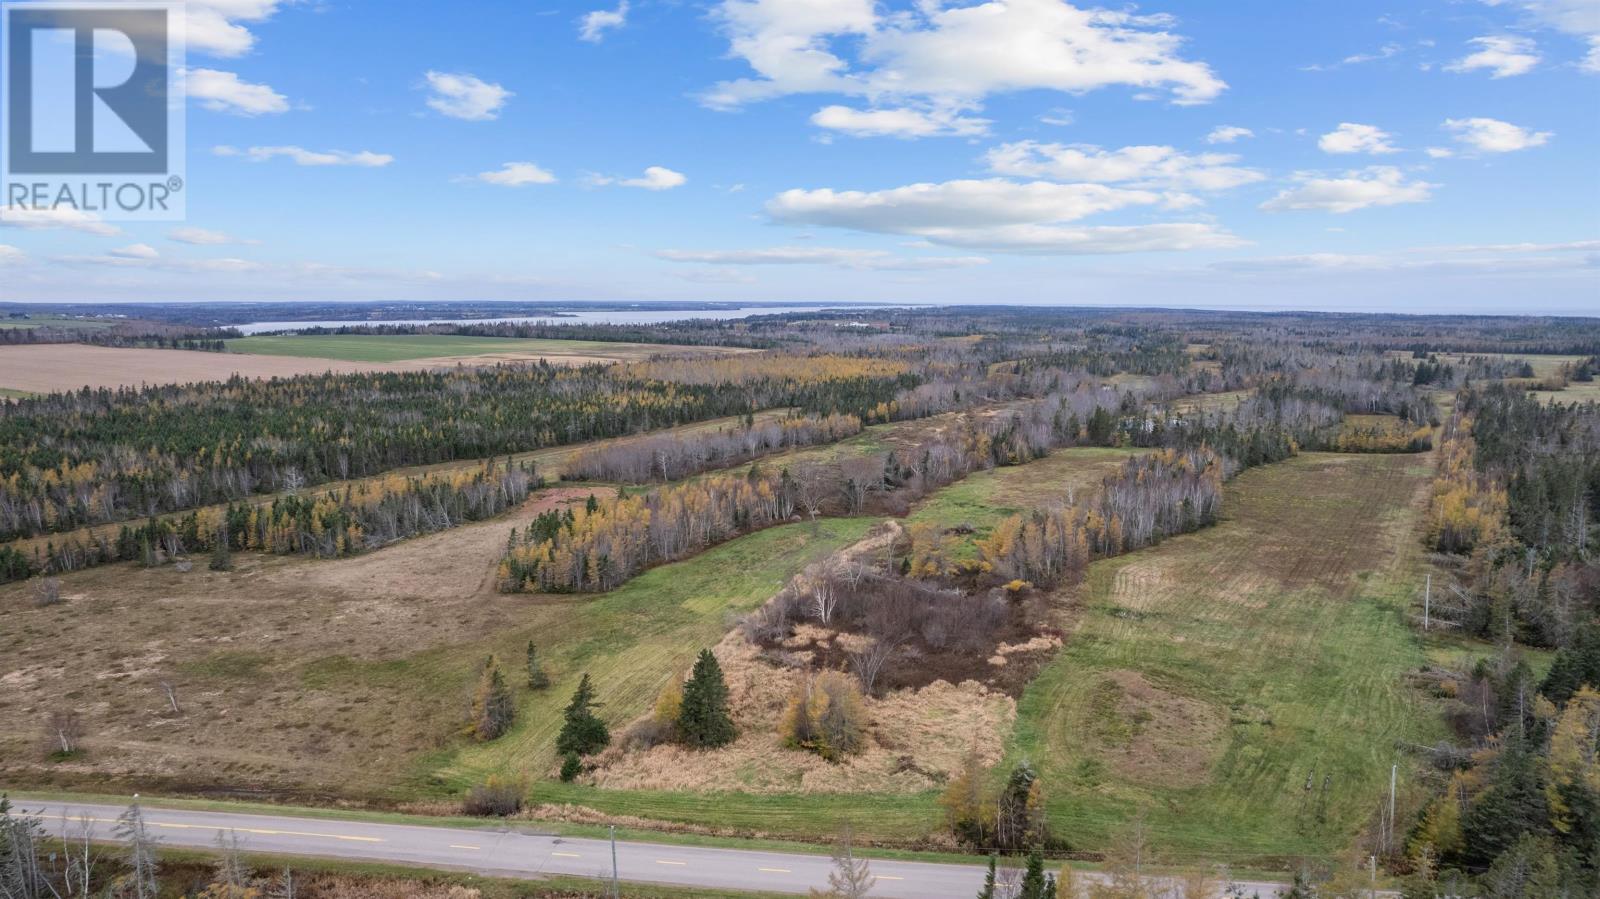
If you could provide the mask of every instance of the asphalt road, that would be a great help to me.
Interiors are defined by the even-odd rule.
[[[612,845],[606,840],[570,838],[499,828],[462,828],[385,824],[332,819],[169,809],[146,805],[145,821],[162,845],[215,849],[218,832],[235,831],[245,852],[386,862],[427,868],[468,871],[484,875],[535,878],[545,874],[609,879],[612,868]],[[621,880],[691,887],[797,893],[825,886],[832,862],[827,856],[619,841],[616,845],[616,867]],[[980,890],[985,870],[983,866],[871,860],[870,868],[877,881],[871,895],[888,899],[970,899]],[[111,841],[115,822],[126,807],[58,801],[33,801],[13,800],[18,809],[40,814],[51,833],[79,833],[79,820],[87,819],[93,838]],[[1283,886],[1275,883],[1242,883],[1241,887],[1266,899],[1277,895]]]

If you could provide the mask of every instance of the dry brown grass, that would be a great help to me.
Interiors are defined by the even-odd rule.
[[[778,735],[779,721],[790,696],[808,674],[804,669],[777,665],[767,659],[737,631],[728,635],[714,650],[727,678],[739,737],[727,748],[700,752],[668,744],[632,753],[616,747],[606,753],[590,781],[604,788],[767,793],[916,793],[938,786],[957,768],[973,743],[994,762],[1015,718],[1015,701],[976,682],[953,685],[939,681],[916,691],[900,691],[867,702],[872,728],[867,750],[836,765],[812,753],[784,748]],[[809,639],[850,639],[849,635],[810,634]]]
[[[393,786],[416,757],[449,739],[466,700],[449,689],[417,690],[415,682],[434,666],[450,666],[462,656],[460,648],[521,626],[533,601],[495,595],[492,576],[511,526],[523,526],[541,511],[587,498],[588,487],[541,491],[510,516],[430,535],[364,556],[326,561],[239,554],[233,572],[113,565],[62,577],[64,604],[34,609],[26,583],[0,587],[0,591],[0,778],[71,784],[132,779],[182,788],[227,783],[310,794],[376,792]],[[36,744],[43,719],[58,706],[76,709],[86,719],[85,754],[68,762],[49,762]],[[347,665],[376,662],[389,676],[345,678]],[[181,711],[171,712],[162,682],[173,683]]]

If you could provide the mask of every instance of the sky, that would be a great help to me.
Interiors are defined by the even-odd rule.
[[[1600,0],[1167,0],[1099,6],[1051,0],[636,0],[421,2],[414,0],[190,0],[187,27],[187,221],[115,222],[66,213],[0,221],[0,301],[376,300],[381,299],[887,301],[1600,315]]]

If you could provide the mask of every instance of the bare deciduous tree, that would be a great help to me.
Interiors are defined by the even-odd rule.
[[[51,743],[63,755],[71,755],[76,752],[83,733],[83,726],[81,718],[75,710],[59,709],[51,713],[47,726],[47,733]]]
[[[897,643],[884,639],[874,639],[869,644],[849,654],[850,664],[862,688],[863,692],[870,696],[876,695],[876,684],[883,669],[893,654]]]
[[[34,588],[33,603],[35,607],[40,608],[57,605],[64,601],[61,595],[60,580],[54,577],[48,577],[39,579]]]

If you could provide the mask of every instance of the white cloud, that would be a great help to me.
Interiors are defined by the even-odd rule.
[[[311,151],[298,146],[257,146],[242,150],[229,146],[223,145],[212,148],[215,155],[227,157],[244,157],[254,162],[263,162],[276,157],[285,157],[302,166],[335,166],[380,167],[386,166],[394,161],[394,156],[369,151],[351,152],[339,150],[321,151]]]
[[[26,255],[19,249],[11,245],[0,244],[0,265],[15,264],[19,264],[26,260]]]
[[[1483,0],[1490,6],[1508,5],[1521,9],[1537,24],[1552,28],[1587,41],[1589,48],[1583,60],[1578,63],[1579,69],[1592,73],[1600,73],[1600,4],[1590,0]]]
[[[1058,184],[1040,181],[1021,183],[1000,179],[915,184],[881,191],[788,190],[770,199],[764,208],[774,221],[786,224],[837,227],[866,232],[915,236],[934,244],[1006,252],[1053,254],[1105,253],[1235,246],[1241,241],[1208,223],[1178,223],[1132,226],[1071,227],[1063,225],[1094,214],[1163,203],[1162,193],[1112,187],[1100,184]]]
[[[222,245],[235,243],[246,244],[255,241],[238,240],[223,232],[194,227],[179,227],[168,232],[166,236],[171,240],[181,243],[193,245]]]
[[[190,0],[186,5],[186,43],[187,49],[221,57],[235,57],[244,55],[254,48],[255,37],[243,23],[258,24],[270,18],[282,4],[282,0]]]
[[[842,132],[858,137],[889,136],[904,138],[915,138],[937,136],[977,136],[987,133],[989,121],[985,119],[962,116],[952,110],[932,110],[926,111],[904,107],[861,110],[839,105],[830,105],[820,110],[811,117],[812,125]]]
[[[1372,125],[1349,123],[1341,123],[1334,131],[1321,136],[1318,146],[1325,152],[1332,154],[1352,154],[1356,153],[1385,154],[1400,152],[1388,142],[1393,136]]]
[[[1069,109],[1057,107],[1044,114],[1038,116],[1038,120],[1044,124],[1063,127],[1072,125],[1075,121],[1074,113]]]
[[[1553,132],[1533,132],[1516,125],[1491,118],[1476,117],[1463,119],[1447,119],[1443,124],[1444,128],[1454,133],[1456,140],[1481,152],[1492,153],[1510,152],[1545,145],[1552,136]]]
[[[1227,87],[1207,65],[1180,57],[1182,38],[1171,31],[1171,18],[1100,9],[1083,10],[1061,0],[991,0],[967,6],[945,6],[932,0],[904,9],[880,8],[870,0],[721,0],[714,13],[730,43],[731,53],[749,63],[756,77],[718,83],[701,98],[708,106],[724,109],[791,94],[828,93],[869,98],[873,103],[951,114],[976,110],[992,94],[1041,89],[1077,94],[1109,86],[1166,91],[1177,104],[1209,102]]]
[[[1446,66],[1447,71],[1465,73],[1480,69],[1489,69],[1493,78],[1503,78],[1524,74],[1534,68],[1540,61],[1536,46],[1531,39],[1517,36],[1485,36],[1472,39],[1468,43],[1477,47],[1477,51]]]
[[[143,243],[136,243],[126,246],[110,250],[109,255],[120,258],[145,260],[158,258],[160,254],[155,248]]]
[[[1425,152],[1430,158],[1437,159],[1444,159],[1453,157],[1455,153],[1452,149],[1445,147],[1426,147]]]
[[[626,22],[629,6],[628,0],[621,0],[615,10],[596,10],[588,13],[581,18],[579,39],[590,42],[597,43],[604,39],[606,31],[623,27]]]
[[[1236,155],[1211,153],[1188,155],[1168,146],[1134,146],[1108,151],[1092,145],[1069,145],[1021,141],[1001,145],[990,150],[985,157],[988,168],[998,174],[1029,178],[1044,178],[1059,181],[1086,181],[1100,183],[1124,183],[1131,186],[1204,191],[1225,190],[1265,179],[1260,171],[1231,165],[1240,159]]]
[[[590,174],[585,179],[585,183],[594,186],[614,185],[639,188],[655,191],[667,190],[683,185],[688,180],[683,174],[661,166],[648,166],[641,177],[627,178]]]
[[[1254,133],[1251,129],[1239,126],[1223,125],[1215,128],[1205,137],[1206,142],[1212,144],[1223,144],[1232,143],[1242,138],[1254,138]]]
[[[1365,169],[1348,172],[1341,177],[1319,177],[1307,174],[1298,175],[1299,186],[1283,191],[1259,207],[1268,212],[1295,211],[1324,211],[1341,214],[1376,206],[1387,206],[1427,201],[1434,185],[1420,181],[1408,181],[1400,169],[1390,166],[1372,166]]]
[[[66,229],[102,236],[114,236],[122,233],[119,228],[102,220],[95,214],[67,207],[45,208],[32,208],[0,206],[0,225],[15,227],[31,230]]]
[[[1248,273],[1292,273],[1310,271],[1326,273],[1368,271],[1372,272],[1465,273],[1568,271],[1593,269],[1597,262],[1590,254],[1600,249],[1600,239],[1562,243],[1531,243],[1413,247],[1375,254],[1312,253],[1214,262],[1209,268]]]
[[[822,247],[802,247],[786,246],[760,249],[696,251],[676,250],[660,250],[655,255],[668,261],[717,265],[832,265],[850,269],[889,271],[934,270],[969,267],[986,264],[987,258],[973,256],[953,257],[917,257],[900,256],[881,250]]]
[[[203,68],[183,70],[186,95],[198,101],[207,109],[247,116],[282,113],[289,109],[288,99],[265,84],[255,84],[243,81],[234,73]]]
[[[531,162],[507,162],[498,170],[483,172],[476,176],[477,180],[494,185],[516,187],[538,184],[553,184],[557,179],[551,172]]]
[[[471,74],[429,71],[424,75],[432,94],[425,103],[431,108],[443,115],[467,121],[484,121],[496,119],[502,106],[515,94],[498,84],[486,82]]]

